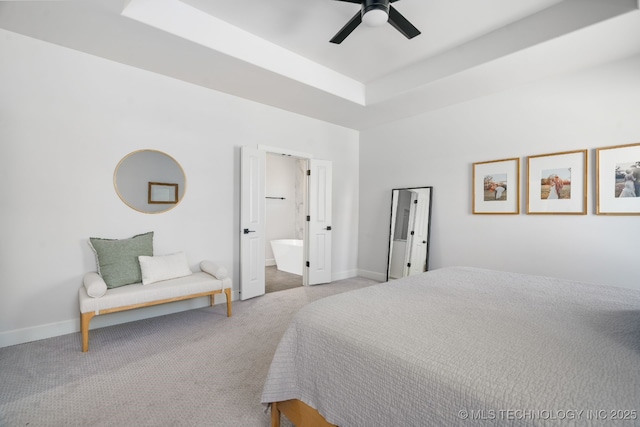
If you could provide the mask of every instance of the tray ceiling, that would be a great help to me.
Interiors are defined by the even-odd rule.
[[[357,4],[327,0],[181,0],[83,0],[77,1],[0,2],[0,28],[19,33],[280,108],[358,130],[454,104],[543,78],[592,66],[640,53],[640,13],[637,0],[451,0],[403,0],[393,5],[423,33],[409,41],[391,26],[373,27],[361,25],[340,45],[329,43],[329,39],[360,9]]]

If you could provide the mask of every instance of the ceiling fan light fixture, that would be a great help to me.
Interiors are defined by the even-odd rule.
[[[380,26],[388,23],[401,33],[408,39],[412,39],[421,33],[417,28],[415,28],[399,11],[389,4],[400,0],[336,0],[338,1],[352,3],[360,3],[362,9],[354,15],[334,36],[329,42],[340,45],[362,22],[369,26]]]
[[[373,27],[381,26],[388,22],[388,18],[389,18],[387,10],[383,8],[375,8],[367,11],[362,17],[362,21],[367,25]]]

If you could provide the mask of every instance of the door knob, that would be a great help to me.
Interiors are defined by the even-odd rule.
[[[243,230],[244,234],[248,234],[252,232],[255,232],[255,230],[250,230],[247,228],[246,228]]]
[[[329,230],[330,231],[332,229],[331,226],[327,226],[325,229],[325,230]]]

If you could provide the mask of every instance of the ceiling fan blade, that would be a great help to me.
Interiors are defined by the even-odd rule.
[[[340,44],[357,26],[361,24],[362,20],[361,13],[359,10],[346,25],[330,40],[331,43]]]
[[[389,18],[388,22],[406,37],[410,39],[422,33],[415,27],[399,12],[393,7],[389,5]]]

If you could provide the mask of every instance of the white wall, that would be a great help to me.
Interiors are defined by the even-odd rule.
[[[0,29],[0,174],[3,183],[0,200],[1,229],[0,246],[0,347],[79,330],[77,293],[84,272],[95,270],[95,261],[87,244],[88,237],[124,238],[151,230],[155,232],[154,247],[157,254],[185,250],[194,269],[202,258],[219,261],[233,272],[234,292],[238,285],[239,223],[239,146],[260,144],[308,153],[334,162],[334,213],[333,257],[334,279],[357,274],[358,171],[358,132],[245,100],[8,32]],[[130,152],[148,147],[166,152],[180,162],[187,176],[187,191],[181,204],[167,213],[151,215],[133,211],[118,198],[113,186],[113,171],[120,159]],[[94,318],[92,328],[206,304],[205,299]]]
[[[640,56],[586,71],[543,81],[375,128],[361,134],[359,267],[364,275],[381,278],[386,272],[391,188],[434,186],[430,268],[434,269],[446,266],[465,265],[539,274],[640,289],[638,276],[640,231],[640,216],[595,216],[595,148],[640,142]],[[527,215],[525,207],[526,193],[522,193],[521,215],[472,215],[471,186],[472,163],[515,157],[521,157],[522,188],[526,182],[526,156],[588,148],[589,161],[588,215]]]

